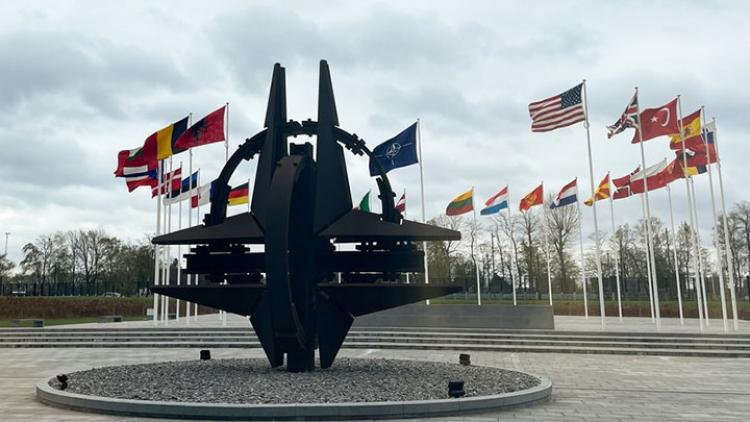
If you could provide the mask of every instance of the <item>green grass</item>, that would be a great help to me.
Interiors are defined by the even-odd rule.
[[[50,326],[72,324],[93,323],[97,322],[98,318],[96,317],[77,317],[73,318],[51,319],[44,319],[45,327]],[[123,321],[135,321],[144,320],[145,316],[143,317],[123,317]],[[0,320],[0,327],[11,327],[10,320]],[[30,323],[25,323],[20,327],[26,328],[30,327]],[[34,319],[33,317],[28,319]]]

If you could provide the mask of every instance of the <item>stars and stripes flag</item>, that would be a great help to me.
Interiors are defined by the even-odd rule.
[[[531,128],[532,132],[544,132],[571,125],[586,119],[582,98],[582,91],[583,85],[582,83],[558,95],[538,101],[529,104],[529,113],[532,120],[532,124]]]
[[[637,93],[634,94],[625,110],[617,121],[613,124],[607,127],[608,134],[607,135],[609,140],[615,135],[620,133],[629,128],[637,129],[639,123],[638,108],[638,102]]]

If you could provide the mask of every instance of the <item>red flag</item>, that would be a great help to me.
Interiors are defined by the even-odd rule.
[[[635,170],[628,174],[622,177],[612,179],[612,183],[615,187],[615,191],[612,196],[613,200],[621,199],[629,197],[632,193],[630,188],[631,178],[634,175],[640,172],[640,166],[635,169]]]
[[[536,205],[542,205],[544,200],[543,197],[543,184],[541,184],[528,194],[522,198],[519,207],[520,211],[525,211]]]
[[[642,132],[642,140],[645,141],[663,135],[670,135],[679,132],[677,109],[677,98],[662,106],[655,108],[645,109],[640,112],[640,124]],[[641,138],[636,127],[636,131],[631,143],[639,143]]]
[[[226,106],[223,106],[219,109],[214,111],[195,123],[178,138],[174,144],[175,148],[184,150],[190,148],[217,142],[225,141],[224,124],[224,118]]]
[[[182,184],[181,172],[182,168],[178,168],[170,173],[167,173],[162,176],[162,184],[161,189],[157,189],[158,181],[152,185],[152,197],[157,196],[159,190],[162,194],[166,194],[170,192],[170,181],[171,183],[171,192],[179,192],[181,188]]]
[[[404,213],[406,210],[406,205],[405,192],[404,192],[396,204],[395,207],[399,212]]]
[[[124,177],[126,174],[125,168],[138,168],[142,171],[149,171],[157,168],[156,149],[156,134],[152,134],[145,141],[142,147],[129,150],[123,150],[118,153],[118,163],[117,168],[114,173],[116,177]]]

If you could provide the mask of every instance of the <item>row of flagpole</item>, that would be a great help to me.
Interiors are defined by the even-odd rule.
[[[688,203],[690,236],[690,243],[693,250],[693,285],[697,299],[699,326],[702,331],[709,323],[709,306],[706,288],[706,269],[700,251],[700,239],[694,182],[688,166],[680,96],[676,98],[678,111],[678,137],[681,144],[683,169]],[[726,258],[729,278],[728,286],[732,303],[734,327],[737,328],[735,283],[731,253],[722,253],[720,242],[721,236],[715,202],[711,164],[715,163],[718,170],[724,234],[724,250],[729,251],[729,239],[718,145],[714,119],[713,130],[715,153],[712,162],[707,130],[701,126],[701,134],[708,156],[706,168],[709,174],[709,185],[714,232],[714,246],[718,272],[724,329],[727,330],[727,310],[724,279],[724,258]],[[646,240],[646,259],[648,290],[652,321],[656,324],[658,330],[661,326],[661,312],[655,256],[654,230],[651,212],[648,181],[649,175],[647,171],[640,106],[638,99],[638,89],[636,86],[634,98],[637,118],[635,127],[640,146],[641,170],[644,187],[641,195],[644,223],[644,236]],[[605,316],[601,262],[601,251],[595,195],[593,164],[590,139],[589,118],[586,95],[586,80],[581,83],[584,114],[584,125],[586,129],[593,217],[596,252],[596,265],[600,307],[601,325],[605,329]],[[680,323],[684,325],[684,316],[679,268],[677,258],[677,235],[674,222],[671,187],[667,184],[673,254],[679,311]],[[619,266],[619,257],[615,253],[615,278],[618,306],[618,317],[622,319],[622,296]],[[548,238],[545,230],[545,251],[547,259],[547,268],[549,299],[552,306],[551,277]],[[611,192],[607,195],[610,203],[610,216],[613,236],[616,230],[614,213],[613,196]],[[588,310],[585,273],[582,278],[584,293],[584,313],[588,318]],[[581,265],[585,269],[582,229],[579,234]],[[475,260],[475,270],[477,278],[477,303],[481,304],[478,269]],[[515,304],[515,281],[512,282]],[[546,206],[541,218],[546,219]],[[474,225],[476,226],[476,213],[474,209]],[[420,181],[423,190],[423,182],[420,174]],[[701,106],[701,117],[705,113]],[[472,189],[472,210],[473,208],[473,187]],[[580,216],[580,204],[578,210]]]
[[[172,166],[172,157],[169,157],[169,181],[164,181],[164,172],[165,160],[159,160],[157,167],[157,190],[156,201],[157,205],[156,220],[156,236],[171,232],[172,203],[166,204],[163,198],[171,197],[174,176]],[[171,285],[171,246],[154,245],[154,286]],[[152,323],[156,325],[160,320],[166,327],[169,319],[170,300],[169,296],[154,294]],[[200,171],[194,178],[193,167],[193,150],[188,148],[189,159],[188,163],[189,177],[188,199],[192,202],[194,196],[200,185]],[[185,301],[185,323],[189,326],[191,319],[197,322],[198,314],[198,304]],[[229,151],[229,105],[227,101],[225,119],[225,161],[228,161]],[[177,245],[176,286],[181,285],[182,269],[182,247]],[[187,286],[199,284],[197,275],[186,274],[186,282]],[[180,309],[182,304],[180,300],[176,298],[175,309],[175,322],[180,321]],[[178,230],[182,229],[182,198],[178,203]],[[200,223],[201,203],[199,199],[195,208],[196,218]],[[219,311],[218,316],[223,325],[226,325],[226,311]],[[192,228],[192,206],[188,206],[188,226]],[[192,112],[188,117],[192,121]],[[179,181],[183,181],[181,175]]]

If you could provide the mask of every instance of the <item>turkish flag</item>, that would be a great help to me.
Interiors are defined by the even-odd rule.
[[[660,107],[647,109],[642,110],[640,114],[640,128],[642,131],[642,140],[645,141],[659,136],[668,135],[679,133],[679,128],[678,124],[679,118],[677,111],[677,98]],[[641,139],[637,129],[631,143],[638,143]]]
[[[525,211],[536,205],[542,205],[544,200],[543,195],[543,185],[541,184],[531,192],[522,198],[520,204],[520,211]]]

